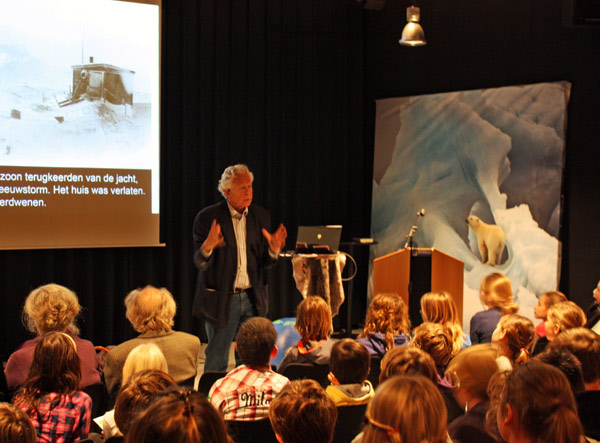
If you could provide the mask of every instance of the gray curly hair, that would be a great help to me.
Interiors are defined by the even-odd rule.
[[[224,170],[220,179],[218,183],[218,189],[221,194],[226,198],[225,191],[226,190],[230,189],[232,182],[239,177],[248,176],[252,182],[254,178],[253,174],[246,165],[242,164],[237,164],[235,165],[229,166]]]

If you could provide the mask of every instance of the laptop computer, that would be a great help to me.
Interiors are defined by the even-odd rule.
[[[339,249],[342,227],[341,225],[326,225],[322,226],[299,226],[298,231],[296,245],[296,253],[318,253],[323,254],[330,253],[334,253]]]

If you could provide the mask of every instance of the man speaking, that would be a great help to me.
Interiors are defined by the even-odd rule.
[[[246,165],[239,164],[225,168],[217,187],[226,200],[201,210],[195,218],[193,230],[194,250],[194,262],[199,271],[193,307],[194,316],[204,319],[208,338],[204,371],[226,371],[230,346],[240,325],[253,316],[265,316],[268,309],[268,297],[264,273],[265,269],[274,263],[285,244],[287,232],[282,224],[271,235],[269,213],[263,208],[251,204],[253,196],[253,175]]]

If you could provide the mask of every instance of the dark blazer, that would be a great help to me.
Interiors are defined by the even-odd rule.
[[[194,259],[195,265],[199,269],[195,296],[193,306],[193,315],[207,320],[220,328],[225,327],[227,320],[237,265],[237,246],[227,200],[208,207],[199,212],[194,220],[193,237],[195,254]],[[262,233],[263,228],[270,230],[270,216],[266,210],[256,205],[251,205],[248,209],[246,225],[247,270],[252,288],[249,294],[256,307],[258,316],[266,316],[268,309],[268,296],[265,269],[276,261],[269,254],[269,245]],[[212,222],[215,218],[220,225],[225,241],[225,246],[214,249],[207,261],[202,254],[201,247],[209,232]]]
[[[586,327],[590,329],[599,321],[600,321],[600,308],[598,304],[594,303],[592,303],[588,308],[586,312],[587,320],[587,322]]]

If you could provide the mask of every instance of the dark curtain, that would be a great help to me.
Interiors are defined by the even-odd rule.
[[[192,260],[192,225],[196,212],[222,198],[215,188],[222,169],[233,163],[246,163],[254,173],[254,202],[270,210],[274,229],[281,222],[288,228],[287,248],[293,248],[298,224],[344,224],[343,239],[369,235],[372,153],[364,134],[363,11],[359,5],[343,0],[168,0],[163,2],[162,41],[162,91],[161,218],[162,248],[85,249],[0,252],[3,310],[1,353],[6,358],[28,335],[19,322],[23,300],[31,289],[52,281],[75,289],[85,309],[81,317],[82,336],[101,346],[118,343],[135,335],[124,315],[123,299],[130,289],[148,284],[168,287],[179,302],[175,328],[201,334],[201,324],[190,315],[196,275]],[[270,272],[270,318],[293,315],[300,296],[295,290],[289,261],[281,260]]]

